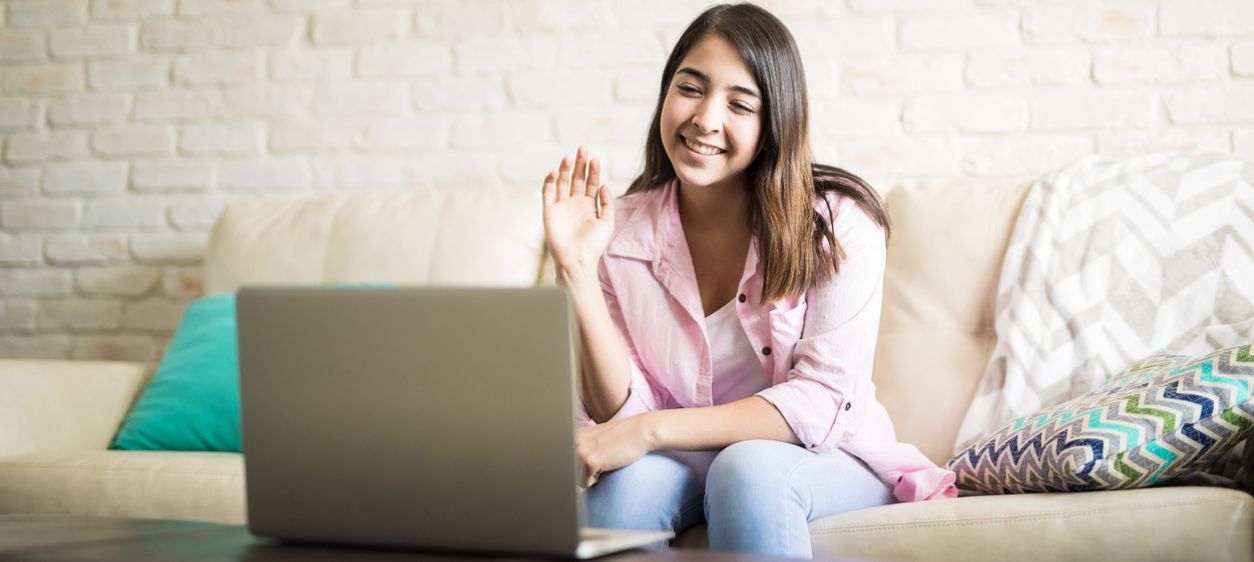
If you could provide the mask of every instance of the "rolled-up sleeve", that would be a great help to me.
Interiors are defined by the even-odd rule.
[[[881,311],[883,277],[886,263],[886,246],[884,230],[859,207],[845,199],[835,221],[835,235],[845,254],[837,275],[806,292],[807,305],[802,332],[793,350],[794,362],[786,381],[757,393],[779,411],[802,444],[811,450],[828,451],[838,446],[861,417],[859,398],[871,386],[871,375]]]
[[[626,401],[608,421],[613,421],[659,409],[659,401],[653,387],[643,369],[634,342],[626,325],[618,298],[611,283],[608,281],[604,263],[599,268],[603,295],[610,315],[628,353],[630,373],[629,392]],[[578,423],[582,426],[589,426],[598,424],[590,416],[580,399],[576,414]]]

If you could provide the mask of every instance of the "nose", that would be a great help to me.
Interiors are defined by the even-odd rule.
[[[719,104],[713,103],[711,99],[706,99],[697,107],[692,119],[692,123],[699,131],[703,135],[708,134],[717,133],[722,123],[723,117]]]

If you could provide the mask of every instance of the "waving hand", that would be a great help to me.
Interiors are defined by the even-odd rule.
[[[586,148],[579,147],[572,167],[569,156],[563,158],[558,169],[550,172],[545,178],[543,188],[543,214],[547,243],[557,265],[559,278],[595,276],[596,267],[613,234],[614,226],[614,203],[607,186],[600,184],[600,163],[595,159],[588,160]]]

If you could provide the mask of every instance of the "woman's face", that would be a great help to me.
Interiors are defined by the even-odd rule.
[[[673,76],[663,103],[660,126],[663,146],[681,182],[687,185],[700,187],[742,182],[744,172],[753,160],[761,135],[763,103],[759,87],[733,46],[718,35],[711,35],[699,41],[684,57]]]

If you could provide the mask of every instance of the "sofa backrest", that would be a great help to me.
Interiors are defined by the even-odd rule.
[[[976,391],[996,339],[993,325],[995,295],[1004,253],[1016,216],[1030,185],[980,180],[962,180],[949,185],[926,187],[899,187],[886,198],[892,229],[888,247],[883,309],[873,376],[879,398],[892,417],[899,440],[914,444],[938,465],[950,460],[960,423]]]
[[[206,258],[206,291],[211,294],[234,290],[244,284],[319,284],[356,281],[387,281],[409,284],[458,284],[525,286],[552,282],[552,268],[543,257],[543,228],[539,193],[535,191],[466,189],[340,193],[311,197],[240,201],[225,207],[212,232]],[[967,180],[941,187],[897,187],[886,199],[893,226],[888,248],[883,309],[874,374],[879,397],[891,414],[900,440],[914,444],[938,464],[949,460],[958,428],[977,387],[994,342],[993,311],[996,284],[1010,231],[1028,186]]]
[[[531,286],[540,278],[544,239],[540,190],[462,189],[354,192],[281,199],[244,200],[227,205],[215,223],[206,253],[205,289],[208,294],[232,291],[245,284],[322,284],[346,282],[388,281],[401,284]]]

